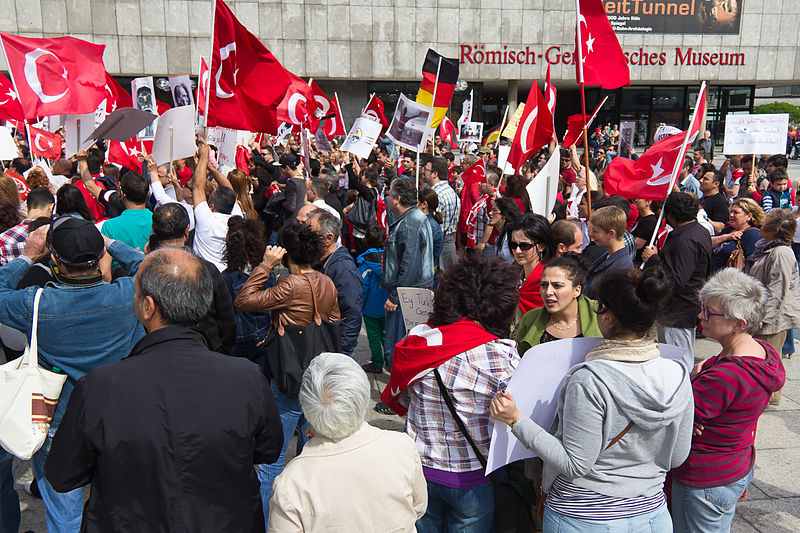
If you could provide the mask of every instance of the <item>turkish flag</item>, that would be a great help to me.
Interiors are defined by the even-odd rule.
[[[58,160],[61,158],[62,144],[62,138],[59,134],[29,126],[29,134],[31,138],[29,145],[30,149],[33,154],[47,159]]]
[[[366,116],[381,123],[382,125],[381,136],[385,133],[389,126],[389,122],[386,118],[384,112],[384,105],[382,101],[373,94],[368,104],[362,113],[363,116]]]
[[[10,80],[0,73],[0,120],[24,120],[24,115],[16,93]]]
[[[25,119],[62,114],[81,114],[93,112],[105,97],[105,70],[102,58],[105,45],[97,45],[71,37],[45,38],[24,38],[0,32],[0,38],[7,60],[11,77],[14,82]]]
[[[317,83],[311,80],[309,85],[313,96],[313,102],[311,106],[313,110],[312,115],[316,121],[321,121],[327,119],[323,127],[323,131],[328,139],[336,135],[347,135],[339,108],[336,100],[328,98]],[[312,131],[317,131],[313,128]]]
[[[617,194],[628,199],[640,199],[660,201],[664,200],[675,184],[688,148],[693,144],[702,129],[706,107],[706,85],[704,81],[699,94],[696,107],[688,131],[675,134],[656,142],[635,161],[621,157],[614,158],[606,169],[604,176],[604,189],[611,195]]]
[[[200,66],[196,96],[196,103],[199,114],[205,115],[206,109],[206,88],[208,87],[209,79],[209,69],[207,64],[205,58],[201,57]]]
[[[110,163],[116,163],[126,167],[137,172],[141,172],[142,168],[142,164],[139,158],[144,153],[151,153],[152,149],[153,141],[138,141],[135,136],[123,143],[115,141],[108,141],[109,145],[108,156],[107,158]]]
[[[554,131],[552,116],[538,87],[537,81],[533,80],[532,84],[508,157],[508,161],[516,172],[540,147],[550,143]]]
[[[616,35],[609,22],[605,12],[602,0],[578,0],[578,9],[576,27],[576,73],[578,82],[590,85],[599,85],[605,89],[613,89],[631,84],[629,69]]]
[[[464,171],[461,176],[465,189],[474,183],[486,182],[486,166],[483,159],[480,158]]]
[[[305,125],[315,132],[319,124],[319,119],[314,114],[317,105],[311,87],[304,80],[293,74],[289,73],[291,81],[277,109],[277,120],[299,126]]]
[[[577,114],[569,117],[568,120],[568,128],[562,143],[564,148],[571,148],[580,137],[582,133],[584,125],[584,114]],[[600,109],[604,104],[608,97],[605,97],[598,105],[586,122],[586,128],[590,127],[597,115]]]
[[[439,126],[439,130],[440,136],[442,141],[449,143],[453,148],[457,148],[458,145],[456,137],[456,129],[455,125],[451,122],[449,118],[445,116],[441,122]]]
[[[554,117],[555,108],[556,104],[556,99],[557,91],[555,87],[551,82],[550,64],[548,63],[546,78],[544,89],[544,96],[546,105],[552,116]]]
[[[240,23],[222,0],[217,0],[214,23],[213,48],[210,69],[210,89],[207,125],[257,132],[276,132],[278,127],[277,110],[294,78],[262,43]]]

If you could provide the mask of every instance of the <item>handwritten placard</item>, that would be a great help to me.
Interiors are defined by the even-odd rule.
[[[397,289],[400,306],[403,315],[406,331],[410,331],[413,327],[427,322],[429,316],[433,309],[433,291],[422,288],[414,288],[402,287]]]
[[[754,114],[738,115],[728,114],[725,121],[724,154],[766,154],[785,153],[789,118],[789,114]]]

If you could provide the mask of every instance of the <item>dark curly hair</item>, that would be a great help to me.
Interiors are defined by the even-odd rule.
[[[311,265],[318,262],[321,259],[324,248],[324,240],[321,234],[315,231],[308,225],[292,220],[284,225],[281,229],[278,236],[278,243],[287,250],[287,255],[290,260],[297,265]]]
[[[0,232],[4,231],[20,223],[21,219],[19,208],[19,205],[5,198],[0,198]]]
[[[263,222],[257,219],[245,219],[240,216],[233,216],[228,219],[228,231],[226,237],[226,243],[223,258],[229,269],[243,271],[248,267],[253,268],[261,262],[266,248],[266,230]]]
[[[581,255],[574,252],[567,252],[559,256],[551,259],[543,269],[558,268],[564,271],[567,277],[574,286],[579,286],[584,287],[586,282],[585,280],[588,263],[586,259]]]
[[[667,274],[661,267],[654,266],[644,269],[614,270],[603,275],[598,283],[592,285],[596,288],[598,304],[598,315],[610,311],[616,320],[616,324],[609,336],[614,337],[630,331],[641,337],[648,332],[660,314],[664,304],[672,292],[672,283]]]
[[[519,293],[517,285],[518,269],[500,259],[488,260],[476,254],[468,254],[464,259],[441,274],[440,283],[435,292],[433,310],[427,323],[432,326],[440,326],[450,324],[464,318],[477,322],[490,333],[502,338],[507,338],[510,333],[510,327],[519,299]]]

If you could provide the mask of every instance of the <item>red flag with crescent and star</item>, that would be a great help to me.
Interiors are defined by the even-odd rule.
[[[0,73],[0,120],[13,120],[17,121],[24,120],[24,115],[16,93],[10,80]]]
[[[318,123],[324,120],[323,131],[328,139],[338,135],[347,135],[338,105],[336,100],[330,98],[326,95],[315,81],[311,80],[309,84],[313,97],[313,101],[311,104],[312,114]],[[313,128],[312,131],[317,131]]]
[[[152,153],[152,149],[153,141],[138,141],[135,136],[123,143],[115,141],[108,141],[109,145],[107,160],[111,163],[116,163],[126,167],[137,172],[141,172],[142,164],[139,157],[145,153]]]
[[[544,97],[546,105],[551,115],[554,119],[557,91],[555,87],[551,82],[551,67],[549,63],[548,64],[545,83],[544,88]]]
[[[604,176],[604,188],[610,195],[617,194],[628,199],[641,199],[659,201],[664,200],[675,184],[688,148],[694,143],[703,128],[703,122],[706,109],[706,86],[703,82],[697,101],[697,105],[688,131],[675,134],[660,140],[647,149],[636,161],[621,157],[614,158],[606,169]]]
[[[198,80],[199,80],[196,93],[196,103],[199,114],[205,115],[206,109],[206,88],[208,87],[209,75],[209,69],[205,58],[201,56]]]
[[[285,69],[259,39],[245,28],[222,0],[216,0],[213,41],[209,80],[209,99],[207,125],[257,132],[276,132],[278,128],[277,110],[295,76]]]
[[[576,75],[578,82],[588,85],[599,85],[604,89],[615,89],[623,86],[630,85],[630,72],[616,35],[609,22],[604,8],[602,0],[576,0],[577,11],[576,34]]]
[[[382,126],[381,135],[384,135],[389,126],[389,122],[386,118],[384,112],[384,104],[380,99],[373,94],[370,99],[361,116],[366,116],[381,123]]]
[[[552,117],[539,88],[536,80],[533,80],[525,106],[509,153],[508,160],[514,170],[518,171],[522,164],[530,158],[537,150],[551,142],[554,130]]]
[[[486,182],[486,167],[484,159],[480,158],[464,171],[461,176],[464,185],[464,189],[467,189],[471,184],[475,183]]]
[[[37,156],[53,160],[57,160],[61,158],[62,146],[62,138],[59,134],[29,126],[29,133],[31,138],[29,142],[31,153]]]
[[[316,102],[311,87],[304,80],[293,74],[289,73],[291,81],[286,90],[284,95],[277,108],[277,120],[295,125],[308,127],[312,131],[316,131],[319,124],[319,119],[315,116],[314,111],[316,107]]]
[[[9,72],[26,119],[63,114],[83,114],[93,112],[106,96],[105,85],[105,67],[102,59],[105,45],[97,45],[71,37],[43,38],[24,38],[0,32],[0,38],[9,68]]]
[[[456,128],[449,118],[445,116],[442,120],[439,126],[439,132],[441,140],[450,144],[452,148],[458,148],[458,143],[456,137]]]

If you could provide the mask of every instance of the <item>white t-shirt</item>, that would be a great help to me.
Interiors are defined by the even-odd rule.
[[[195,253],[200,257],[215,264],[221,273],[227,266],[223,260],[223,255],[228,227],[228,220],[232,215],[215,212],[213,213],[205,201],[194,207],[195,225],[195,232],[193,246]]]

